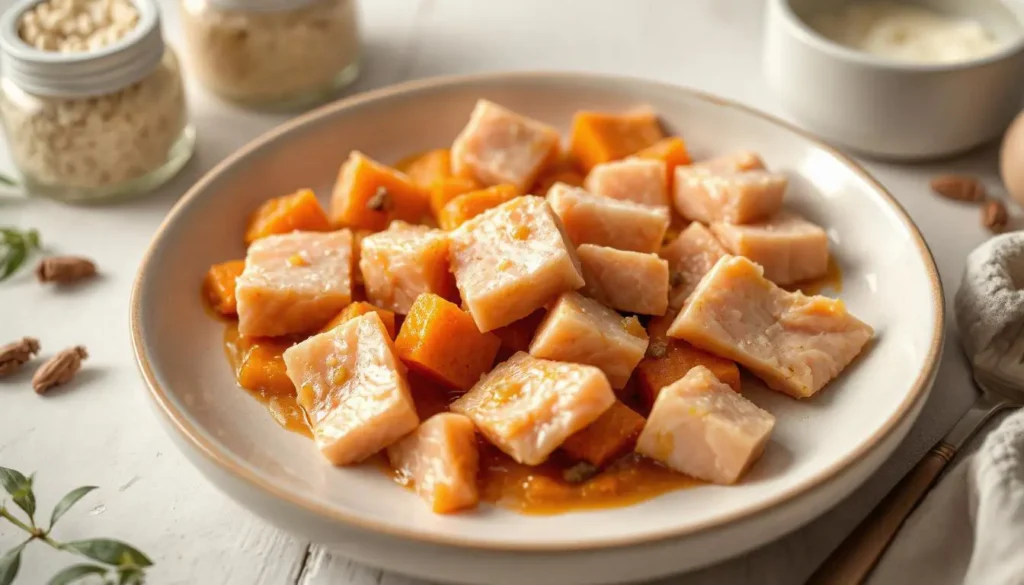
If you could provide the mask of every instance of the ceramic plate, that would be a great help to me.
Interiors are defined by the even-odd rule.
[[[942,342],[943,301],[935,265],[916,227],[895,200],[857,164],[789,126],[750,109],[702,93],[642,80],[571,74],[507,74],[421,81],[356,96],[297,118],[234,154],[197,183],[170,213],[143,261],[133,294],[131,322],[136,356],[157,407],[188,455],[223,489],[261,514],[367,562],[430,577],[473,582],[492,564],[515,558],[519,579],[529,575],[533,582],[590,582],[637,578],[689,568],[738,553],[798,526],[845,496],[889,454],[912,423],[930,387]],[[244,256],[242,236],[246,216],[264,199],[311,186],[326,201],[340,165],[353,148],[388,163],[414,152],[448,145],[466,121],[476,99],[486,98],[567,131],[573,112],[580,109],[619,110],[647,104],[660,113],[668,129],[683,136],[696,159],[740,149],[761,152],[769,167],[790,175],[787,204],[826,228],[844,277],[840,295],[853,313],[876,328],[877,338],[866,354],[814,399],[801,402],[747,383],[746,395],[779,418],[775,434],[763,458],[741,484],[730,487],[707,486],[673,492],[631,507],[549,516],[526,516],[487,505],[475,514],[436,516],[414,495],[373,468],[339,469],[328,465],[307,438],[281,430],[260,404],[236,387],[222,348],[223,324],[210,317],[200,302],[199,285],[210,264]],[[473,550],[465,566],[451,566],[451,555]],[[586,570],[557,572],[590,559]],[[623,566],[624,554],[641,565]]]

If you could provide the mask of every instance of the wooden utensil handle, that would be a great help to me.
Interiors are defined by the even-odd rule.
[[[864,582],[892,541],[903,523],[926,494],[956,453],[956,448],[941,440],[925,456],[869,514],[826,560],[808,581],[808,585],[858,585]]]

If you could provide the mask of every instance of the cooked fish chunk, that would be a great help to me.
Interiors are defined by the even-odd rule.
[[[769,387],[798,398],[810,397],[838,375],[861,351],[873,335],[872,328],[848,313],[842,301],[783,290],[764,277],[761,267],[744,258],[728,255],[720,259],[701,281],[669,329],[668,334],[715,354],[736,361],[766,382]]]
[[[733,484],[750,468],[762,454],[769,439],[775,423],[775,417],[757,406],[721,382],[704,366],[695,366],[683,378],[661,390],[637,442],[636,451],[658,461],[675,470],[704,480],[720,484]]]
[[[388,446],[416,428],[419,420],[406,378],[405,368],[396,356],[385,326],[376,312],[370,312],[290,347],[283,354],[287,374],[297,389],[298,404],[305,410],[312,426],[314,441],[325,457],[335,465],[345,465],[359,462]]]
[[[476,506],[479,498],[476,480],[479,466],[479,456],[474,425],[470,419],[462,415],[451,413],[438,413],[425,421],[409,435],[387,448],[387,455],[392,466],[404,480],[411,482],[419,496],[429,504],[434,513],[449,513]]]
[[[450,300],[455,299],[457,295],[454,280],[449,270],[448,247],[448,236],[446,232],[420,225],[412,225],[395,220],[387,230],[367,236],[362,239],[359,266],[364,281],[367,298],[374,304],[399,314],[407,314],[413,303],[420,294],[432,293]]]
[[[604,374],[596,367],[539,359],[520,351],[486,375],[466,394],[451,404],[451,410],[469,417],[488,440],[518,462],[529,465],[539,465],[569,437],[596,420],[615,402],[615,395]]]
[[[685,218],[707,224],[712,222],[751,223],[768,217],[780,210],[788,181],[787,177],[782,174],[758,170],[736,173],[717,174],[695,171],[690,167],[677,167],[676,171],[674,201],[676,210]]]
[[[516,186],[520,192],[526,192],[547,165],[554,161],[558,152],[559,135],[557,131],[545,124],[518,114],[487,100],[478,100],[467,125],[454,141],[451,151],[452,167],[456,175],[470,176],[487,186],[506,183]]]
[[[592,194],[583,189],[556,182],[548,191],[547,200],[561,220],[570,239],[576,245],[591,244],[639,252],[656,252],[660,246],[670,222],[670,213],[667,207],[645,205],[626,200],[613,199]]]
[[[669,295],[669,307],[678,310],[703,276],[727,251],[707,227],[698,222],[693,222],[672,241],[661,249],[659,255],[669,263],[671,289]]]
[[[688,167],[691,171],[704,172],[715,174],[736,173],[755,170],[764,170],[765,166],[763,161],[759,155],[751,151],[738,151],[736,152],[697,162]]]
[[[745,257],[761,265],[764,270],[765,277],[779,285],[786,285],[821,277],[827,273],[829,258],[828,236],[823,229],[793,212],[784,210],[767,219],[754,224],[740,225],[725,223],[711,224],[711,230],[721,243],[734,255]]]
[[[562,294],[547,313],[530,344],[529,353],[536,357],[595,366],[604,372],[613,389],[623,388],[636,366],[644,356],[648,343],[646,331],[635,318],[626,318],[596,301],[585,297],[576,292]]]
[[[352,235],[347,229],[333,232],[295,232],[261,238],[249,247],[243,271],[236,282],[236,295],[240,334],[247,336],[273,336],[316,331],[352,301]]]
[[[560,221],[543,197],[523,196],[496,207],[466,222],[450,233],[450,262],[465,308],[471,315],[482,333],[509,324],[530,314],[561,293],[582,287],[584,282],[574,248],[564,232]]]
[[[583,290],[584,294],[610,307],[621,311],[652,315],[662,315],[667,311],[669,287],[669,263],[655,254],[647,254],[585,244],[576,249],[582,265],[586,284]]]
[[[597,195],[654,206],[669,206],[670,202],[666,178],[666,165],[664,161],[651,159],[634,159],[633,158],[599,164],[593,168],[587,176],[584,185],[587,190]]]

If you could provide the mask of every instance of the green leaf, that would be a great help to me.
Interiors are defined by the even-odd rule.
[[[101,566],[88,564],[78,564],[66,568],[50,579],[47,585],[69,585],[84,577],[92,575],[104,574],[107,572],[107,568]]]
[[[94,486],[82,486],[66,494],[55,506],[51,514],[50,529],[55,525],[58,519],[62,516],[75,504],[84,496],[98,487]]]
[[[0,228],[0,234],[2,234],[2,241],[0,241],[0,281],[9,277],[23,265],[30,252],[40,247],[40,238],[37,230],[32,229],[24,232],[11,228]]]
[[[7,493],[12,495],[28,482],[28,478],[18,471],[0,466],[0,484]]]
[[[25,235],[25,239],[28,245],[32,249],[39,249],[41,242],[40,237],[38,231],[35,229],[30,229]]]
[[[0,467],[0,483],[8,493],[12,496],[12,500],[26,513],[34,526],[34,515],[36,508],[35,496],[32,487],[33,476],[26,477],[16,470]]]
[[[18,182],[14,179],[9,176],[0,173],[0,184],[11,186],[18,186]]]
[[[133,567],[144,568],[152,565],[152,561],[144,554],[128,544],[115,540],[99,538],[69,542],[64,545],[64,549],[87,557],[100,562],[120,567]]]
[[[144,575],[141,569],[132,568],[118,569],[119,579],[116,585],[141,585],[144,581]]]
[[[20,567],[21,553],[28,541],[27,541],[9,550],[2,556],[0,556],[0,585],[11,585],[16,577]]]

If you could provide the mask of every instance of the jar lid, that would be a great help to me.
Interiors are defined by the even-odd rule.
[[[31,94],[54,97],[78,98],[110,94],[140,81],[156,69],[163,57],[165,47],[160,25],[160,16],[155,0],[131,0],[140,14],[136,27],[121,39],[97,50],[69,53],[40,50],[24,41],[18,32],[22,15],[44,0],[21,0],[0,16],[0,51],[2,55],[4,75],[21,89]]]
[[[209,4],[217,9],[226,10],[256,12],[275,12],[293,10],[301,8],[322,0],[208,0]]]

